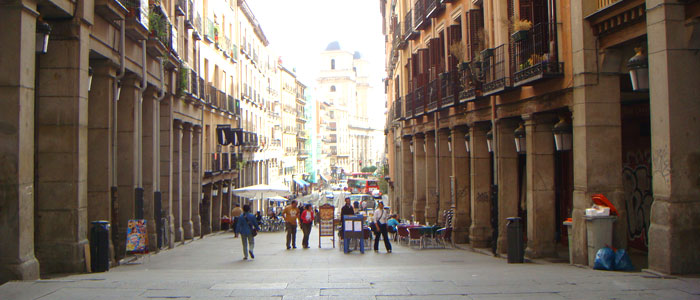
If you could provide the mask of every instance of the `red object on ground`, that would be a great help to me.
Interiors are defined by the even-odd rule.
[[[604,195],[600,194],[593,194],[592,197],[593,202],[598,205],[603,206],[609,207],[611,215],[616,215],[617,217],[618,213],[615,207]]]

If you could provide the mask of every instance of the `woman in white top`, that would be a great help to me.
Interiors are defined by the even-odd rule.
[[[376,227],[374,228],[375,234],[374,247],[374,251],[378,253],[379,241],[380,235],[383,236],[384,244],[388,254],[392,252],[387,230],[387,221],[389,217],[389,213],[384,210],[384,204],[380,201],[377,209],[374,213],[373,220]]]

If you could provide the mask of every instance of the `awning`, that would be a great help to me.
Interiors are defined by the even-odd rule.
[[[319,174],[321,180],[328,182],[327,178],[326,178],[321,174]]]
[[[293,179],[296,183],[303,187],[306,187],[310,185],[309,183],[301,179]]]

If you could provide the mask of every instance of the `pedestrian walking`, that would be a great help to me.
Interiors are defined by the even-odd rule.
[[[290,249],[290,241],[292,247],[296,249],[296,242],[297,220],[299,217],[299,210],[297,206],[297,200],[292,200],[291,204],[287,205],[284,209],[282,214],[284,219],[286,223],[285,228],[287,232],[286,237],[286,245],[287,249]]]
[[[314,220],[314,212],[311,204],[306,204],[305,209],[301,214],[301,227],[303,232],[303,236],[302,243],[303,248],[309,248],[309,238],[313,224]]]
[[[233,209],[231,214],[233,219],[233,223],[232,226],[234,229],[234,236],[236,239],[239,235],[238,231],[235,230],[236,227],[237,229],[237,222],[240,216],[243,212],[239,204],[235,204],[235,208]]]
[[[242,213],[239,217],[239,219],[235,228],[235,232],[241,235],[242,248],[244,256],[244,260],[248,260],[248,255],[250,255],[251,259],[255,258],[253,251],[254,249],[254,237],[259,229],[259,226],[255,217],[250,211],[250,205],[243,205]]]
[[[391,253],[392,250],[388,235],[387,226],[388,213],[384,209],[384,205],[382,201],[378,202],[378,207],[373,216],[375,227],[376,225],[375,232],[374,251],[378,253],[379,243],[379,239],[381,235],[383,237],[384,243],[387,253]]]

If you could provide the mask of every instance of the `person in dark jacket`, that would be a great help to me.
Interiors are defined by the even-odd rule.
[[[243,212],[240,217],[236,225],[235,232],[240,234],[243,248],[244,260],[248,260],[248,254],[253,259],[255,258],[253,253],[254,245],[253,229],[259,230],[259,226],[257,221],[254,215],[250,213],[250,205],[243,205]]]
[[[344,227],[345,223],[344,220],[344,216],[349,215],[354,215],[355,213],[352,205],[351,204],[351,200],[348,196],[348,198],[345,198],[345,204],[341,209],[341,233],[345,234],[344,233]]]

